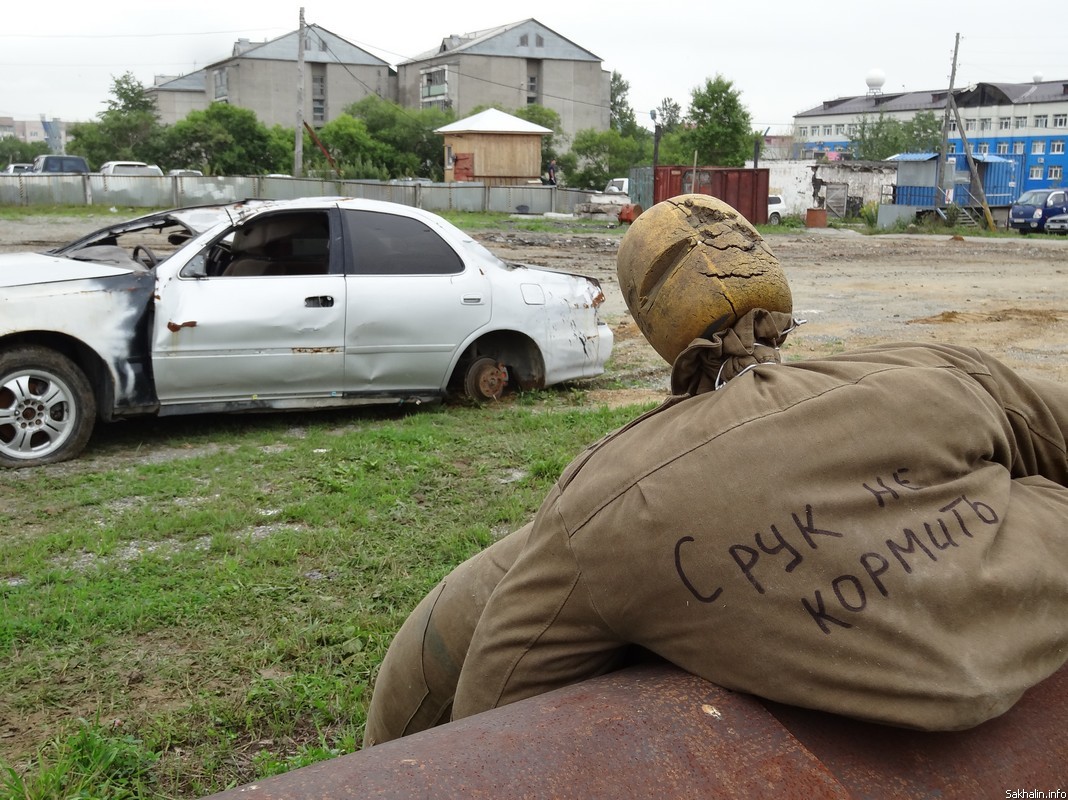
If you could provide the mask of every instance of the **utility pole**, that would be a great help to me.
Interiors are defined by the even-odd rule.
[[[946,198],[944,186],[944,170],[948,147],[948,132],[950,116],[953,107],[952,103],[959,47],[960,33],[955,34],[955,41],[951,71],[943,119],[941,143],[936,171],[936,207],[940,207],[946,204]]]
[[[303,173],[304,99],[304,60],[305,26],[304,7],[300,7],[299,19],[297,65],[297,107],[295,133],[293,177],[302,177]]]

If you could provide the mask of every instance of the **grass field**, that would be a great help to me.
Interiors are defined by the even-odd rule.
[[[359,748],[372,679],[392,636],[414,604],[453,566],[530,519],[562,468],[586,445],[637,415],[639,408],[588,408],[579,389],[535,392],[496,406],[432,408],[409,414],[392,411],[156,420],[101,427],[85,459],[49,468],[0,472],[0,796],[8,798],[192,798]]]

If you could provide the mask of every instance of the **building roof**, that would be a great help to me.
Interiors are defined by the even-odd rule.
[[[192,91],[203,92],[205,88],[206,70],[202,69],[194,72],[179,76],[156,76],[154,85],[149,89],[164,91]]]
[[[351,65],[391,67],[386,61],[318,25],[312,24],[305,26],[306,40],[304,54],[305,62],[338,63]],[[243,38],[235,42],[231,56],[220,60],[208,68],[235,58],[286,61],[298,61],[299,29],[259,44]]]
[[[441,40],[440,46],[399,63],[411,64],[434,59],[444,54],[461,54],[601,62],[601,58],[567,39],[533,18],[483,30],[461,34],[453,34]],[[521,43],[526,35],[526,44]]]
[[[457,121],[436,129],[435,133],[447,134],[452,133],[491,133],[514,134],[538,134],[542,135],[553,134],[552,130],[496,109],[491,108],[469,117]]]
[[[945,108],[948,89],[883,94],[879,93],[839,98],[825,101],[821,105],[799,113],[796,118],[842,115],[854,116],[887,112],[913,112],[941,110]],[[1068,78],[1058,80],[1027,83],[981,83],[953,90],[957,107],[970,107],[1068,101]]]
[[[924,152],[926,153],[901,153],[888,157],[885,161],[906,162],[922,162],[936,160],[940,157],[938,153]],[[1004,158],[993,154],[985,153],[973,153],[972,158],[974,161],[987,163],[1009,163],[1011,159]],[[952,155],[959,155],[954,152]]]

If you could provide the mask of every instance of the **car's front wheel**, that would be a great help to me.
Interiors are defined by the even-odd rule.
[[[34,466],[67,460],[76,456],[83,450],[91,435],[96,418],[96,403],[89,383],[84,373],[74,362],[56,351],[41,347],[19,347],[0,353],[0,467]]]
[[[775,212],[770,215],[768,219],[768,224],[773,225],[780,225],[781,219],[779,213]]]

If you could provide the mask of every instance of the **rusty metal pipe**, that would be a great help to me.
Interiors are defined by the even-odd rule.
[[[213,795],[214,800],[282,800],[360,798],[557,798],[561,797],[704,798],[803,797],[808,798],[942,798],[1006,797],[1011,790],[1068,790],[1068,667],[1031,690],[1010,712],[967,732],[925,733],[887,727],[770,703],[726,690],[665,664],[630,668],[358,752]]]

